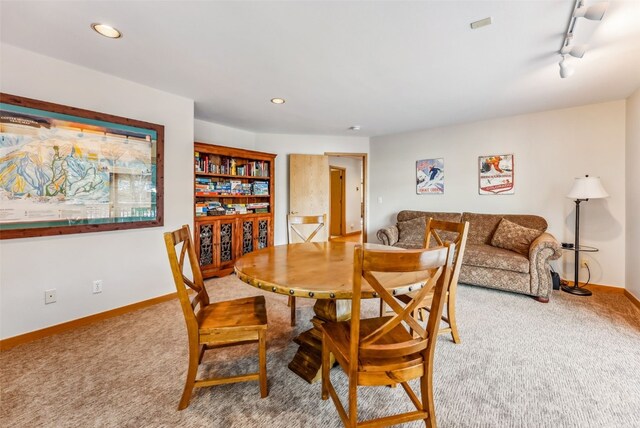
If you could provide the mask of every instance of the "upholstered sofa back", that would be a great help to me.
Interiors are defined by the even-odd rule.
[[[525,227],[539,230],[543,232],[546,231],[548,225],[545,219],[539,216],[533,215],[486,214],[472,213],[466,212],[462,214],[462,221],[468,221],[470,225],[467,240],[467,244],[481,244],[490,245],[493,235],[503,217],[512,222]]]
[[[404,210],[397,213],[397,221],[400,222],[411,220],[420,217],[424,217],[428,218],[431,217],[437,220],[453,222],[460,222],[461,217],[461,213],[430,212],[422,211],[418,211]]]

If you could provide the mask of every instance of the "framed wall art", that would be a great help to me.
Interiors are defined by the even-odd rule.
[[[444,194],[444,158],[438,158],[436,159],[432,159],[418,160],[416,163],[416,190],[417,194]]]
[[[483,195],[498,194],[514,194],[514,154],[501,155],[479,156],[479,194]]]
[[[0,93],[0,237],[4,239],[163,226],[163,126],[126,118]]]

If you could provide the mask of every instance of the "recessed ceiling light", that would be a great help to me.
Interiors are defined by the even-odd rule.
[[[91,28],[98,33],[103,36],[114,39],[122,38],[122,33],[115,28],[105,24],[94,23],[91,24]]]
[[[284,104],[285,102],[285,100],[281,98],[275,98],[271,99],[271,101],[273,104]]]
[[[349,127],[349,130],[354,131],[358,131],[362,128],[358,125],[353,126]]]

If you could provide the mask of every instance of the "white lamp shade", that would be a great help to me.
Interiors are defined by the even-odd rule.
[[[608,7],[608,2],[600,2],[588,7],[582,6],[575,10],[574,17],[583,17],[590,20],[602,20],[603,17]]]
[[[590,199],[605,198],[609,196],[602,185],[599,177],[594,177],[587,176],[576,178],[572,187],[567,197],[571,199]]]

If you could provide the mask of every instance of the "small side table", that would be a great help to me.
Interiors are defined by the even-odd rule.
[[[591,291],[583,287],[579,286],[578,278],[579,270],[579,252],[596,252],[600,251],[595,247],[587,246],[582,245],[577,247],[562,247],[563,250],[571,251],[575,251],[574,276],[574,283],[572,287],[566,284],[561,284],[561,289],[564,291],[575,295],[588,296],[592,295]]]

